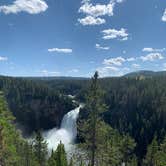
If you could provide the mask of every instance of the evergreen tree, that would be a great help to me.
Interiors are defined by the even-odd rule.
[[[166,137],[163,142],[159,145],[158,144],[156,140],[156,139],[155,137],[150,145],[149,145],[145,160],[144,161],[144,165],[147,166],[165,166],[166,164]]]
[[[157,155],[159,148],[158,143],[156,139],[156,136],[152,141],[152,142],[149,146],[147,150],[146,159],[145,157],[144,164],[147,166],[160,166],[156,163],[158,163],[157,160]]]
[[[56,163],[56,159],[54,151],[52,150],[50,158],[48,160],[48,166],[57,166]]]
[[[103,92],[100,90],[98,82],[98,73],[96,72],[93,77],[87,98],[85,109],[89,112],[88,119],[81,123],[80,128],[82,134],[85,141],[84,145],[83,143],[83,149],[84,147],[87,151],[90,163],[90,166],[94,166],[98,162],[101,150],[101,147],[99,147],[103,144],[102,140],[103,142],[102,127],[104,130],[104,126],[105,124],[100,117],[101,113],[105,112],[106,106],[103,104],[102,99]]]
[[[122,159],[124,163],[128,163],[132,158],[134,153],[134,151],[136,144],[134,140],[132,139],[130,139],[132,138],[128,135],[125,136],[124,135],[121,143],[121,150],[123,157],[122,155]]]
[[[21,137],[20,134],[15,128],[13,124],[14,117],[11,114],[8,110],[8,108],[2,93],[0,95],[0,165],[3,166],[39,166],[35,159],[33,150],[32,146],[29,145],[28,142]]]
[[[15,129],[11,124],[14,119],[10,112],[8,110],[7,103],[6,103],[2,93],[0,91],[0,165],[5,166],[9,166],[17,164],[17,163],[19,160],[19,155],[18,157],[15,141],[16,139],[20,139],[18,137],[18,135]]]
[[[67,158],[64,146],[60,141],[60,143],[57,148],[56,151],[52,151],[51,157],[49,158],[48,162],[48,166],[65,166],[69,165],[67,163]]]
[[[134,156],[129,160],[131,161],[128,161],[126,165],[129,166],[138,166],[138,163],[137,158],[138,157]]]
[[[57,166],[67,166],[67,158],[64,146],[60,141],[60,143],[57,148],[55,152],[55,157]]]
[[[48,154],[47,149],[47,144],[45,140],[43,138],[40,131],[39,130],[36,134],[35,140],[34,143],[34,147],[35,155],[40,166],[46,166],[46,162],[47,152]]]
[[[159,148],[158,156],[158,160],[159,166],[165,166],[166,164],[166,136],[163,142],[162,142]]]

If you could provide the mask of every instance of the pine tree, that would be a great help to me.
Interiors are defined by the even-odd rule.
[[[166,136],[163,142],[162,142],[159,148],[158,156],[158,160],[159,166],[165,166],[166,164]]]
[[[134,140],[132,139],[131,138],[129,135],[125,135],[125,137],[124,135],[121,143],[121,151],[123,156],[122,159],[124,163],[126,163],[130,161],[133,155],[136,144]]]
[[[138,157],[134,156],[130,159],[129,163],[128,161],[126,165],[129,166],[137,166],[138,164],[137,158]]]
[[[20,134],[15,128],[13,124],[14,117],[13,117],[9,111],[6,103],[4,98],[2,94],[0,94],[0,165],[3,166],[39,166],[35,159],[33,150],[32,146],[29,145],[28,142],[21,137]]]
[[[18,140],[18,135],[15,129],[12,124],[11,124],[14,119],[14,118],[11,114],[8,109],[7,104],[4,98],[2,93],[0,93],[0,165],[4,166],[8,166],[16,164],[19,159],[19,155],[18,157],[15,141],[17,138]]]
[[[55,152],[56,161],[56,165],[59,166],[67,166],[67,158],[64,146],[64,144],[62,144],[61,141],[57,148]]]
[[[60,143],[57,148],[56,151],[52,151],[51,157],[49,158],[48,162],[48,166],[65,166],[69,165],[67,163],[67,158],[64,146],[60,141]]]
[[[36,134],[36,135],[34,143],[34,149],[37,160],[40,166],[45,166],[46,164],[46,162],[47,152],[48,154],[47,149],[47,144],[45,140],[43,138],[40,131],[39,130]]]
[[[100,146],[103,142],[102,141],[103,139],[102,130],[104,127],[104,123],[100,117],[100,114],[104,112],[106,110],[106,106],[103,104],[102,99],[103,92],[100,90],[98,82],[98,73],[96,72],[93,77],[92,80],[90,88],[85,107],[85,109],[89,112],[88,119],[81,123],[79,128],[80,128],[82,134],[85,141],[84,145],[83,143],[83,149],[84,147],[87,151],[90,164],[90,166],[94,166],[95,164],[99,162],[99,157],[98,159],[101,150]]]
[[[146,157],[144,161],[144,164],[147,166],[159,166],[157,163],[157,155],[159,148],[158,143],[156,139],[156,136],[152,141],[152,142],[149,146],[147,152]]]
[[[48,166],[56,166],[56,161],[55,152],[52,150],[50,158],[48,160]]]
[[[4,165],[3,160],[3,153],[4,147],[4,143],[3,138],[4,140],[2,132],[3,130],[3,126],[0,126],[0,165],[4,166],[2,165]]]

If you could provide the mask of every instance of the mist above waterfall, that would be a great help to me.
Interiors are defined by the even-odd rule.
[[[80,109],[82,106],[81,104],[80,106],[69,112],[64,116],[62,120],[60,129],[54,128],[50,130],[43,133],[43,136],[46,141],[47,141],[49,150],[55,149],[53,150],[55,150],[60,142],[60,141],[64,144],[66,151],[70,151],[73,146],[74,142],[76,138],[77,132],[77,127],[76,123],[79,113]]]

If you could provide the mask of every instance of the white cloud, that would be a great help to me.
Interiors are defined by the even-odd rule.
[[[140,65],[135,63],[131,65],[133,66],[131,67],[136,68],[140,68]]]
[[[123,0],[116,0],[117,3],[121,3],[125,1]]]
[[[166,8],[162,17],[162,21],[166,22]]]
[[[147,48],[143,48],[142,51],[145,52],[164,52],[166,49],[166,48],[158,49],[153,48],[149,47],[145,47]]]
[[[126,67],[125,62],[129,62],[134,61],[138,58],[131,57],[127,58],[124,58],[120,56],[118,57],[106,59],[103,60],[102,65],[101,67],[97,68],[97,70],[99,73],[101,77],[112,76],[121,76],[130,71],[132,70],[127,66]],[[138,64],[132,64],[132,67],[139,68]]]
[[[113,2],[111,2],[106,5],[104,4],[105,5],[99,4],[93,5],[93,4],[86,1],[85,1],[81,7],[79,8],[79,12],[88,15],[95,17],[104,16],[106,15],[111,16],[113,15],[113,10],[115,3]]]
[[[113,13],[115,5],[118,3],[121,3],[125,0],[109,0],[111,1],[107,4],[99,4],[101,3],[93,4],[92,5],[91,0],[82,0],[81,6],[78,11],[80,13],[84,13],[82,14],[87,15],[85,17],[80,19],[79,17],[78,21],[83,25],[97,25],[104,24],[106,22],[105,19],[104,19],[100,17],[107,16],[113,16],[114,13]]]
[[[151,61],[164,59],[163,55],[160,53],[149,53],[149,54],[145,56],[142,56],[139,58],[143,61]]]
[[[36,14],[46,11],[48,7],[47,3],[43,0],[15,0],[12,4],[8,5],[6,5],[0,6],[0,12],[2,12],[6,14],[12,14],[10,13],[16,14],[20,12],[26,12],[30,14]]]
[[[44,76],[59,76],[60,74],[60,72],[54,71],[49,71],[45,69],[43,70],[41,70],[40,73]]]
[[[126,29],[122,28],[120,30],[112,29],[106,29],[102,31],[103,35],[103,39],[107,40],[110,39],[116,39],[116,38],[123,41],[126,40],[128,40],[128,36],[129,36]]]
[[[72,53],[72,49],[68,48],[52,48],[48,49],[48,52],[52,52],[63,53]]]
[[[97,17],[98,18],[91,16],[87,16],[84,18],[78,19],[78,20],[81,24],[85,26],[88,25],[97,25],[104,24],[106,22],[105,19],[104,19]]]
[[[97,44],[95,45],[96,49],[101,50],[109,50],[111,48],[109,47],[104,47],[99,44]]]
[[[112,65],[121,66],[123,62],[124,63],[126,60],[122,57],[121,56],[119,57],[107,59],[104,59],[103,64],[106,65]]]
[[[111,65],[120,66],[125,62],[129,62],[134,61],[137,59],[133,57],[126,58],[126,59],[120,56],[121,57],[112,58],[108,59],[104,59],[103,64],[106,65]]]
[[[153,52],[153,48],[143,48],[142,51],[145,52]]]
[[[98,71],[100,76],[103,77],[109,76],[112,75],[119,75],[118,72],[119,72],[119,68],[112,66],[102,66],[104,67],[97,68],[97,72]]]
[[[82,4],[90,2],[92,0],[82,0],[81,3]]]
[[[132,57],[125,59],[129,62],[134,61],[137,59],[133,57]]]
[[[7,57],[1,56],[0,57],[0,61],[7,61],[9,59]]]

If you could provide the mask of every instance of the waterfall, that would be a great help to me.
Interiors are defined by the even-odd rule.
[[[80,106],[69,112],[65,115],[64,116],[61,123],[61,127],[59,129],[55,128],[52,129],[43,133],[43,136],[45,140],[46,140],[48,144],[48,148],[51,150],[53,149],[55,150],[60,142],[60,141],[64,144],[66,151],[70,151],[73,146],[73,144],[77,134],[77,127],[76,123],[79,113],[80,109],[82,106],[81,104]]]

